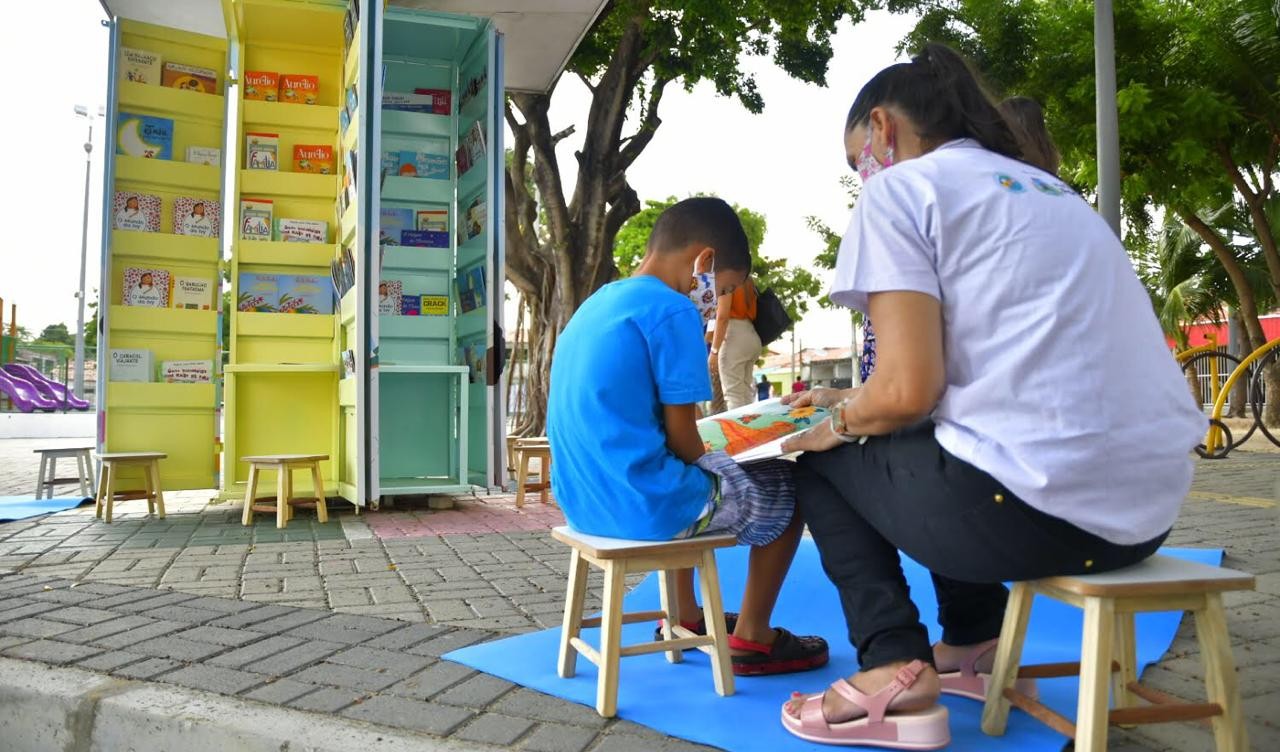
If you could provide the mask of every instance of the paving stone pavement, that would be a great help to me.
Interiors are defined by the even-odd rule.
[[[465,499],[444,521],[415,506],[355,516],[346,504],[331,504],[333,521],[321,526],[303,512],[282,532],[265,518],[250,528],[239,525],[239,504],[209,506],[209,492],[167,493],[167,520],[148,519],[139,502],[122,503],[111,527],[94,520],[91,507],[0,525],[0,655],[78,667],[129,678],[172,683],[283,706],[402,726],[453,738],[538,750],[704,749],[625,722],[600,720],[594,712],[438,659],[445,651],[480,640],[559,625],[568,557],[544,532],[559,516],[534,500],[518,511],[507,497]],[[1276,506],[1280,455],[1238,452],[1225,461],[1200,461],[1192,491],[1169,544],[1225,547],[1225,564],[1257,574],[1257,592],[1229,595],[1227,605],[1253,748],[1280,750],[1280,510]],[[1204,696],[1198,647],[1188,619],[1165,658],[1146,672],[1144,682],[1191,699]],[[1111,748],[1120,752],[1199,752],[1213,747],[1208,729],[1192,723],[1114,731]],[[30,443],[0,441],[0,495],[23,494],[36,473]],[[593,578],[588,605],[598,607],[601,583]]]

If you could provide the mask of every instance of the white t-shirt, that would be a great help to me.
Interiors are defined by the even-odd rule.
[[[836,303],[865,311],[868,293],[916,290],[942,302],[946,388],[932,415],[941,447],[989,474],[1031,506],[1117,544],[1147,541],[1171,527],[1193,479],[1190,452],[1208,427],[1167,347],[1149,301],[1120,242],[1093,209],[1060,180],[1027,164],[990,152],[971,140],[955,140],[924,156],[891,167],[867,181],[842,241],[831,296]]]

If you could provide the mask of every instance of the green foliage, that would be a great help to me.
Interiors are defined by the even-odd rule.
[[[822,269],[831,270],[835,268],[842,236],[818,217],[811,215],[805,218],[807,226],[819,236],[822,248],[815,257],[815,265]],[[850,175],[844,175],[839,180],[841,186],[849,196],[848,207],[852,208],[857,199],[860,189],[860,184]],[[824,294],[817,302],[821,308],[834,308],[835,304]],[[855,319],[859,318],[860,314],[854,313]]]
[[[785,260],[765,257],[759,252],[767,230],[767,221],[764,215],[736,204],[734,208],[744,228],[752,255],[752,275],[760,289],[773,289],[794,320],[798,320],[808,309],[809,301],[820,293],[820,281],[806,269],[788,265]],[[675,195],[659,201],[647,201],[644,209],[627,221],[619,231],[614,244],[614,260],[621,277],[632,274],[645,254],[647,240],[659,215],[679,200]]]
[[[69,332],[67,325],[64,323],[59,323],[46,326],[37,339],[37,343],[50,344],[56,344],[73,346],[75,340],[73,334]]]

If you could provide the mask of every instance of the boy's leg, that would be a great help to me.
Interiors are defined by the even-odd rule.
[[[680,621],[685,622],[697,621],[701,608],[697,601],[694,579],[694,568],[689,568],[676,571],[676,579],[677,601],[680,617]]]
[[[783,533],[767,545],[752,547],[749,557],[747,579],[734,636],[743,640],[763,644],[772,644],[776,635],[770,624],[772,613],[787,573],[797,551],[804,525],[802,518],[797,509],[790,524]],[[733,651],[739,654],[744,654],[749,651]]]

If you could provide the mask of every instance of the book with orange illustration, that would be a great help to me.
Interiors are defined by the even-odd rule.
[[[741,465],[784,456],[782,445],[791,434],[810,428],[828,417],[828,410],[814,407],[795,408],[782,404],[781,399],[770,399],[703,419],[697,422],[699,434],[707,451],[723,450]]]

